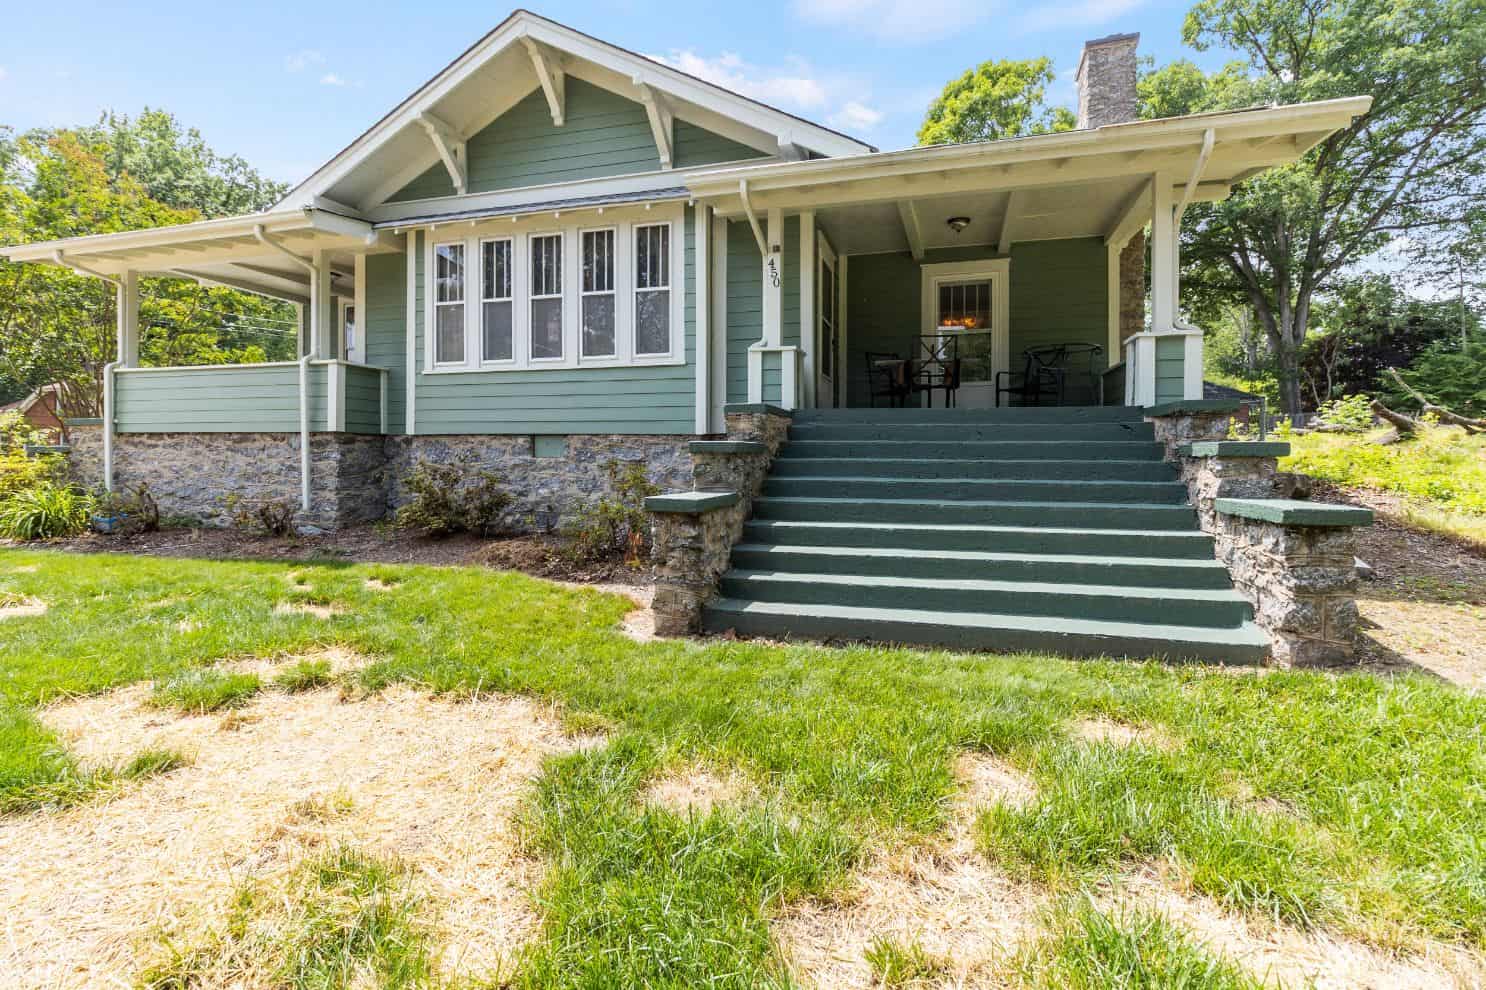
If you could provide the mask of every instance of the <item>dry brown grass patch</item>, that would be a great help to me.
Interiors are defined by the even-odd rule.
[[[942,985],[963,988],[990,988],[1005,985],[998,966],[1020,941],[1037,931],[1039,916],[1049,902],[1049,895],[1039,887],[1012,879],[993,866],[975,849],[972,830],[975,817],[985,805],[998,800],[1020,805],[1036,795],[1031,782],[1007,763],[985,753],[965,753],[955,762],[959,783],[947,832],[932,841],[876,851],[850,889],[831,901],[810,900],[790,906],[774,926],[797,980],[818,989],[875,986],[865,952],[878,938],[920,946],[928,957],[943,961],[945,973]]]
[[[267,681],[285,667],[303,661],[325,661],[329,663],[331,675],[337,677],[350,671],[362,669],[372,663],[370,658],[352,649],[339,645],[332,645],[302,653],[242,658],[220,664],[220,668],[230,672],[255,674]]]
[[[759,799],[759,790],[753,781],[740,771],[732,768],[719,773],[705,766],[694,765],[663,774],[648,785],[641,796],[644,803],[686,814],[706,815],[718,806],[743,804]]]
[[[299,614],[310,615],[320,619],[327,619],[346,613],[345,607],[339,604],[302,601],[282,602],[275,606],[275,612],[282,614]]]
[[[1073,732],[1076,737],[1088,743],[1105,743],[1121,748],[1140,745],[1171,752],[1178,747],[1177,741],[1164,731],[1155,727],[1131,725],[1103,717],[1080,720],[1073,725]]]
[[[1227,955],[1259,977],[1287,987],[1311,987],[1315,990],[1349,990],[1361,987],[1394,990],[1477,990],[1486,984],[1486,961],[1476,952],[1438,942],[1423,942],[1415,955],[1402,956],[1356,941],[1318,932],[1305,932],[1290,926],[1227,912],[1209,898],[1177,891],[1168,882],[1174,872],[1152,866],[1127,877],[1099,898],[1107,911],[1122,904],[1156,910],[1194,934],[1214,952]]]
[[[380,592],[388,592],[394,590],[398,587],[399,582],[390,582],[374,577],[365,579],[364,585],[369,590]]]
[[[0,592],[0,622],[8,619],[39,616],[45,614],[48,608],[48,604],[36,598]]]
[[[573,749],[551,710],[526,700],[493,697],[454,702],[398,686],[353,704],[341,703],[334,691],[260,694],[243,713],[251,718],[231,733],[218,731],[219,716],[180,716],[148,707],[149,687],[143,685],[51,706],[40,714],[85,759],[101,763],[150,745],[169,745],[194,753],[191,767],[143,782],[112,801],[0,822],[0,910],[7,919],[8,938],[0,944],[0,969],[23,987],[93,987],[125,979],[157,951],[160,932],[185,941],[220,924],[232,887],[247,878],[271,883],[314,849],[341,842],[405,862],[440,920],[444,966],[452,973],[477,977],[500,972],[506,958],[538,929],[528,893],[538,878],[538,867],[520,853],[512,817],[545,756]]]

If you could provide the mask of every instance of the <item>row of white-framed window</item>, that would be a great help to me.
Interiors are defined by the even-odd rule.
[[[665,363],[681,359],[679,287],[673,281],[679,260],[673,222],[667,221],[433,241],[431,247],[431,342],[428,359],[434,371],[587,365]]]

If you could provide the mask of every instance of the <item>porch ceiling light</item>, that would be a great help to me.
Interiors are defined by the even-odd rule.
[[[946,223],[954,233],[958,234],[971,224],[971,218],[966,216],[954,216],[947,219]]]

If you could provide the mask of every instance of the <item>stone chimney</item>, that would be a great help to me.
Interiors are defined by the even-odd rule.
[[[1078,99],[1077,128],[1093,128],[1135,120],[1138,116],[1136,52],[1139,40],[1139,33],[1112,35],[1086,42],[1075,77]]]

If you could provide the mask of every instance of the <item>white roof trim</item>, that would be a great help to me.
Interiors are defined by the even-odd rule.
[[[870,145],[748,98],[524,10],[519,9],[324,165],[292,189],[279,204],[279,209],[331,188],[385,141],[396,135],[473,74],[494,55],[515,44],[538,43],[604,67],[671,96],[723,114],[788,143],[800,144],[827,155],[855,155],[874,151]]]

